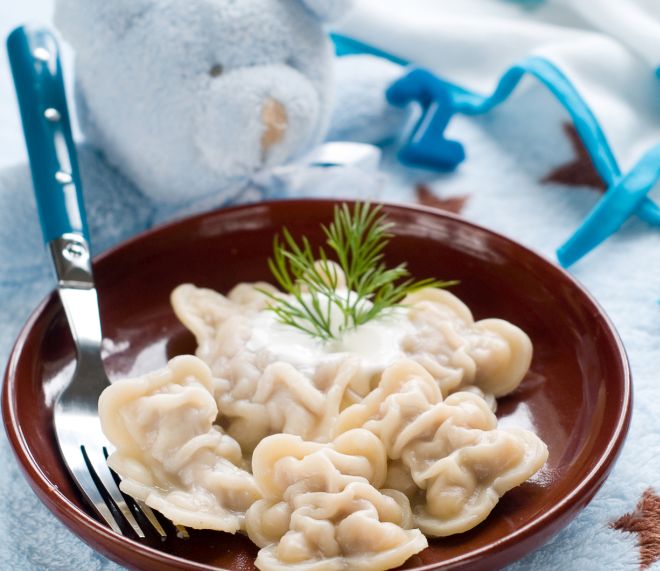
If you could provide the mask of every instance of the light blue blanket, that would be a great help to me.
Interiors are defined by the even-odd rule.
[[[639,566],[638,535],[612,529],[610,523],[634,509],[645,489],[655,486],[660,492],[660,424],[657,420],[660,389],[657,377],[660,342],[660,233],[633,219],[626,227],[603,247],[574,267],[573,272],[591,291],[614,320],[629,353],[635,381],[635,406],[630,436],[612,476],[587,509],[549,544],[515,565],[513,569],[633,570]],[[463,213],[469,219],[503,233],[552,258],[557,243],[576,226],[598,197],[593,189],[540,181],[576,159],[574,150],[562,126],[565,118],[561,109],[541,88],[532,90],[487,118],[457,120],[450,133],[465,142],[472,158],[454,175],[436,176],[399,168],[386,149],[384,161],[389,177],[383,189],[361,189],[361,193],[381,192],[384,199],[414,202],[420,195],[414,190],[417,183],[425,182],[439,199],[468,197]],[[52,287],[46,256],[43,251],[26,166],[20,166],[0,172],[0,313],[4,318],[0,331],[0,360],[4,362],[14,338],[30,311]],[[4,499],[0,513],[0,569],[20,570],[114,569],[118,568],[90,549],[58,523],[29,490],[2,434],[0,438],[0,495]],[[81,161],[95,250],[101,250],[147,226],[154,212],[147,201],[91,150],[82,148]],[[345,196],[345,180],[340,179],[338,192]]]
[[[392,149],[385,149],[384,170],[389,177],[381,184],[370,185],[360,178],[359,196],[372,195],[392,201],[465,199],[464,217],[505,234],[553,259],[555,249],[579,224],[598,199],[596,189],[568,184],[577,153],[564,129],[566,113],[541,87],[534,87],[484,118],[457,117],[447,135],[464,142],[470,157],[455,174],[439,176],[420,171],[405,170],[396,164]],[[622,337],[631,361],[635,386],[635,405],[630,435],[614,472],[588,508],[569,526],[544,547],[514,565],[512,569],[635,570],[643,561],[660,570],[651,550],[640,560],[639,535],[613,529],[610,523],[635,510],[644,492],[651,487],[660,494],[660,384],[657,379],[660,349],[660,233],[637,219],[631,219],[620,233],[571,269],[610,314]],[[0,171],[0,364],[4,364],[16,335],[32,309],[52,288],[49,266],[40,237],[27,167],[23,164]],[[112,570],[120,568],[89,548],[63,527],[37,500],[20,473],[4,434],[0,435],[0,539],[0,570]],[[80,156],[94,249],[98,252],[149,226],[154,220],[155,208],[92,149],[81,147]],[[337,176],[313,195],[345,195],[350,177]],[[660,514],[642,510],[638,515],[660,535]],[[265,190],[253,189],[246,197],[256,199],[270,195]],[[423,182],[433,194],[414,190]],[[21,144],[18,132],[11,144]],[[1,119],[10,107],[3,105]],[[3,75],[0,86],[8,86]]]

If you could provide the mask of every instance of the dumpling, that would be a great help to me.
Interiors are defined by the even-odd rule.
[[[210,366],[213,372],[218,375],[217,370],[225,359],[240,351],[250,334],[248,324],[250,317],[266,307],[268,302],[267,297],[258,290],[275,291],[274,287],[266,283],[239,284],[226,296],[209,289],[197,287],[191,284],[181,284],[171,293],[171,303],[176,316],[194,335],[198,346],[195,354]]]
[[[261,548],[256,561],[257,567],[263,571],[297,569],[303,571],[357,570],[374,571],[397,567],[427,546],[427,540],[419,530],[411,529],[413,523],[408,497],[394,490],[378,490],[385,480],[387,459],[382,443],[369,431],[357,429],[343,434],[329,444],[306,442],[297,436],[277,435],[264,439],[255,450],[253,457],[253,472],[264,498],[254,504],[246,514],[246,526],[249,537]]]
[[[444,536],[467,531],[485,519],[504,493],[527,480],[543,466],[548,454],[546,445],[533,433],[518,429],[497,429],[497,420],[489,406],[480,396],[467,392],[456,392],[443,401],[435,380],[423,367],[411,360],[403,360],[386,369],[377,388],[360,403],[347,408],[340,414],[335,432],[360,428],[373,432],[383,443],[392,462],[386,484],[408,494],[412,500],[416,525],[428,536]]]
[[[548,453],[546,445],[533,433],[520,429],[510,428],[488,431],[474,437],[472,441],[456,448],[449,456],[440,459],[425,471],[416,474],[416,480],[426,483],[425,505],[421,503],[415,506],[415,523],[426,535],[434,537],[466,532],[484,521],[504,494],[527,480],[541,468],[547,459]],[[454,407],[470,407],[478,397],[464,393],[456,393],[447,398],[446,405]],[[466,429],[458,426],[448,426],[444,437],[450,439]]]
[[[218,398],[222,412],[228,419],[227,432],[240,441],[246,453],[252,450],[264,438],[272,434],[281,433],[295,434],[309,440],[327,441],[333,424],[339,414],[346,390],[359,373],[359,366],[353,358],[334,363],[318,368],[313,381],[286,362],[276,362],[268,365],[262,374],[255,380],[253,391],[243,397],[235,390],[220,394]]]
[[[199,529],[211,529],[233,533],[243,527],[245,510],[261,496],[253,478],[246,468],[239,444],[214,424],[218,411],[212,391],[212,379],[209,367],[196,357],[186,356],[172,359],[167,367],[139,378],[117,381],[105,390],[99,400],[99,413],[103,431],[116,449],[107,462],[122,478],[120,488],[127,494],[146,503],[177,524]]]
[[[268,284],[240,284],[226,296],[187,284],[177,287],[172,294],[172,303],[179,318],[195,334],[198,344],[196,355],[210,366],[214,376],[213,392],[228,434],[238,441],[244,453],[250,453],[263,437],[282,432],[296,434],[308,440],[328,441],[332,421],[338,414],[349,388],[364,384],[365,374],[358,359],[345,353],[328,355],[320,349],[321,343],[290,327],[277,322],[273,313],[266,311],[267,297],[255,288],[274,291]]]
[[[277,543],[268,544],[259,551],[255,564],[261,571],[283,571],[293,569],[301,571],[333,571],[337,570],[378,571],[399,567],[409,558],[427,547],[427,540],[418,529],[405,529],[412,526],[412,520],[408,517],[410,509],[406,496],[393,490],[378,490],[364,481],[349,484],[340,492],[322,492],[302,494],[290,503],[295,506],[289,517],[288,530]]]
[[[409,316],[417,331],[404,340],[404,348],[407,353],[425,367],[439,382],[444,396],[462,389],[470,385],[475,385],[485,393],[498,397],[506,395],[517,388],[530,367],[532,356],[532,344],[528,336],[518,327],[502,319],[487,319],[475,322],[468,307],[455,296],[446,290],[427,288],[409,295],[402,303],[410,307]]]

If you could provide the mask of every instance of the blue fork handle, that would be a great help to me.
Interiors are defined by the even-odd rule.
[[[65,234],[78,234],[89,240],[75,147],[72,135],[57,40],[50,30],[24,26],[14,30],[7,39],[8,53],[20,110],[30,163],[33,183],[44,240],[49,243]]]

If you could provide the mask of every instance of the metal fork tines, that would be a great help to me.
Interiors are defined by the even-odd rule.
[[[123,494],[119,488],[119,478],[109,467],[107,463],[109,445],[100,430],[98,415],[65,412],[56,408],[56,429],[61,453],[78,487],[103,520],[118,534],[123,534],[127,524],[139,538],[147,537],[143,528],[150,525],[162,539],[168,535],[150,507]]]

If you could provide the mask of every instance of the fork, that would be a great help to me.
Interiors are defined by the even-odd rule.
[[[54,407],[54,425],[56,438],[62,458],[77,487],[99,517],[117,534],[131,535],[131,531],[141,538],[146,538],[145,529],[164,538],[168,535],[152,510],[144,503],[123,495],[118,486],[120,478],[108,467],[107,458],[112,448],[102,432],[97,408],[99,395],[110,383],[101,359],[102,338],[97,293],[93,277],[88,233],[74,142],[72,136],[57,41],[50,30],[20,26],[8,36],[7,46],[30,162],[33,183],[43,236],[53,262],[59,294],[71,331],[76,351],[76,368],[68,385],[60,395]]]

